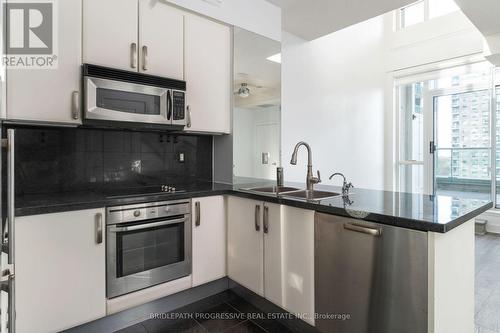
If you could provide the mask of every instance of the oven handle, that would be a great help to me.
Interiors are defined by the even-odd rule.
[[[186,218],[179,218],[181,219],[176,219],[144,224],[131,226],[121,227],[112,227],[108,230],[111,232],[122,232],[140,230],[145,229],[172,224],[174,224],[186,222]]]

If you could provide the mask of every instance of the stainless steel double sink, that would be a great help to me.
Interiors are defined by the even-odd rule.
[[[310,191],[292,187],[286,187],[270,186],[268,187],[257,187],[244,189],[244,190],[252,192],[267,194],[274,194],[279,195],[285,197],[297,198],[302,199],[313,200],[317,200],[336,197],[341,195],[340,193],[325,191],[316,190]]]

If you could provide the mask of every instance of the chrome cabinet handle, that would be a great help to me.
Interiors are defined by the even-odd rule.
[[[187,125],[186,125],[189,129],[191,126],[191,110],[189,105],[187,105]]]
[[[148,70],[148,59],[147,61],[148,53],[148,48],[145,44],[142,48],[143,58],[143,70],[146,71]]]
[[[131,43],[131,52],[130,56],[131,60],[131,68],[136,68],[137,60],[137,44],[135,43]]]
[[[269,231],[269,207],[265,206],[264,205],[263,218],[263,230],[266,235]]]
[[[95,216],[95,238],[96,244],[101,244],[103,241],[103,228],[102,213],[97,213]]]
[[[80,95],[79,91],[73,91],[72,94],[72,116],[74,120],[78,120],[80,116]]]
[[[374,236],[380,236],[382,232],[381,228],[370,228],[359,224],[351,223],[344,223],[344,229],[346,229],[352,231],[358,232]]]
[[[256,205],[255,208],[255,229],[256,231],[260,231],[260,205]]]
[[[14,245],[15,231],[15,160],[15,129],[8,129],[7,132],[7,233],[4,229],[4,238],[3,242],[7,241],[8,251],[8,264],[14,264],[15,260],[15,249]]]
[[[195,225],[196,227],[200,226],[201,222],[201,215],[200,202],[195,202]]]

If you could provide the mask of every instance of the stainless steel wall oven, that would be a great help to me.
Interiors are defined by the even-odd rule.
[[[106,272],[107,292],[107,297],[111,298],[189,275],[191,274],[191,233],[190,200],[179,200],[110,207],[107,208],[107,268]]]

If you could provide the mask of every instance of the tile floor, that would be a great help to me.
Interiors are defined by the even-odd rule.
[[[475,313],[476,333],[500,333],[500,235],[490,234],[482,236],[476,236],[476,251],[475,294]]]
[[[236,333],[286,333],[293,332],[277,321],[264,318],[264,313],[230,291],[226,291],[181,308],[169,313],[169,317],[150,319],[119,331],[117,333],[190,333],[213,332]],[[172,316],[183,316],[183,318],[176,319]]]

